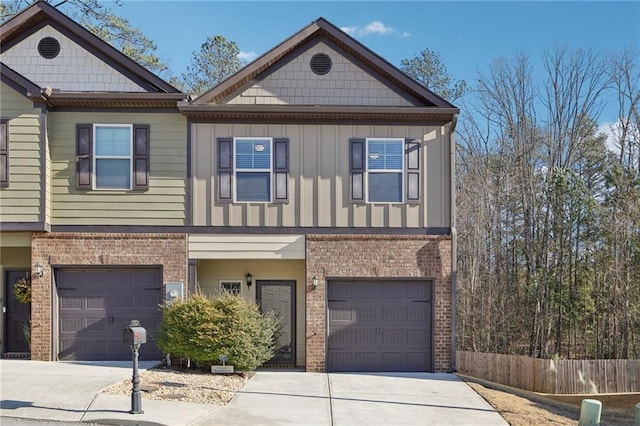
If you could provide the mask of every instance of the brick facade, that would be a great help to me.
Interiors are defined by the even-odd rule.
[[[434,372],[447,372],[451,370],[451,320],[452,316],[451,293],[451,236],[345,235],[307,235],[306,246],[306,279],[309,284],[314,275],[319,279],[319,286],[315,290],[308,288],[306,299],[306,371],[324,372],[326,367],[326,316],[327,312],[326,291],[326,278],[352,277],[365,278],[409,278],[422,277],[432,280],[434,285],[433,360]]]
[[[80,233],[33,233],[32,238],[31,266],[33,271],[37,263],[43,264],[43,277],[32,276],[32,328],[31,357],[35,360],[52,360],[52,316],[52,299],[54,282],[52,273],[55,268],[86,266],[162,266],[163,282],[187,282],[188,274],[188,247],[186,234],[124,234],[110,233],[106,234]]]

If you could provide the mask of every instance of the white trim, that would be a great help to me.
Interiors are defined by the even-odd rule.
[[[269,204],[273,203],[274,195],[273,174],[274,162],[273,141],[273,137],[258,136],[254,137],[233,137],[233,201],[234,203],[249,204]],[[270,188],[268,201],[238,201],[237,196],[238,183],[237,174],[239,172],[255,172],[262,173],[269,172],[269,186]],[[269,144],[270,162],[270,168],[258,169],[252,169],[236,168],[236,162],[238,154],[237,149],[237,141],[250,141],[263,140]]]
[[[242,288],[243,280],[231,279],[220,279],[219,282],[219,294],[223,294],[226,292],[230,292],[228,293],[242,295]],[[238,293],[233,293],[233,289],[229,290],[224,288],[222,284],[237,284],[238,286]]]
[[[365,138],[365,150],[364,154],[365,160],[365,170],[363,182],[365,193],[365,202],[368,204],[394,204],[398,205],[406,203],[405,190],[405,138],[387,137],[389,138]],[[399,173],[401,177],[400,201],[396,202],[391,202],[369,201],[369,173],[392,173],[396,174]],[[402,164],[400,169],[379,169],[369,170],[369,142],[382,142],[380,141],[395,142],[399,142],[401,145],[401,158]]]
[[[93,176],[92,183],[92,189],[100,191],[123,191],[132,190],[133,180],[133,124],[120,124],[98,123],[94,123],[92,130],[93,153],[92,157],[92,172]],[[105,188],[97,187],[97,159],[124,159],[129,160],[129,188]],[[103,155],[98,155],[96,149],[97,139],[96,137],[97,129],[101,127],[124,128],[129,128],[129,156]]]

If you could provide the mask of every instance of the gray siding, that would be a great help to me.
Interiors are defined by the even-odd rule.
[[[197,226],[325,227],[380,227],[401,228],[450,227],[450,189],[449,147],[450,141],[446,127],[350,125],[290,125],[192,124],[192,150],[193,224]],[[267,136],[289,138],[290,171],[289,176],[289,204],[236,203],[216,204],[216,137]],[[421,155],[423,202],[419,205],[397,204],[349,204],[349,139],[353,137],[380,137],[419,138],[424,141]]]
[[[0,97],[0,118],[9,120],[9,186],[0,190],[0,222],[40,222],[41,191],[43,183],[41,177],[41,137],[40,110],[34,107],[32,102],[5,84],[1,82]]]
[[[186,118],[178,113],[153,114],[149,113],[88,113],[56,112],[49,114],[49,129],[50,133],[52,188],[52,225],[186,225]],[[149,189],[145,191],[103,190],[76,190],[76,154],[76,123],[125,124],[150,124],[150,182]]]
[[[413,106],[410,102],[395,92],[355,63],[324,43],[318,43],[282,67],[229,101],[229,104],[272,104],[323,105],[390,106]],[[331,71],[325,75],[316,75],[310,68],[309,62],[315,53],[326,53],[332,59],[333,65]]]

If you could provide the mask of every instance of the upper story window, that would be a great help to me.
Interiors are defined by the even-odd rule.
[[[133,129],[132,125],[108,125],[96,124],[94,127],[94,134],[95,154],[94,159],[95,181],[94,185],[95,189],[131,189],[132,161],[132,139]]]
[[[393,203],[400,203],[403,201],[404,139],[381,139],[367,138],[367,200],[370,202]]]
[[[235,148],[235,161],[236,201],[241,202],[270,202],[272,197],[271,191],[272,169],[272,138],[234,138]]]
[[[289,139],[272,137],[222,137],[217,139],[217,203],[230,203],[234,202],[243,203],[257,202],[266,203],[287,203],[289,199],[288,189],[289,177]]]
[[[149,125],[139,124],[76,124],[76,188],[86,190],[145,190],[149,188],[150,129]]]
[[[422,144],[420,139],[391,138],[350,138],[349,143],[350,187],[350,202],[355,203],[396,203],[419,204],[421,200],[421,166],[420,153]]]

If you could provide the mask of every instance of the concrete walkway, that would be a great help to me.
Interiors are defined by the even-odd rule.
[[[383,373],[341,374],[269,372],[259,372],[248,382],[230,404],[201,420],[199,425],[281,425],[285,424],[310,425],[507,425],[500,415],[483,399],[455,375],[446,374],[410,373]]]
[[[389,373],[335,374],[258,371],[226,407],[166,401],[143,400],[144,414],[136,415],[129,414],[131,397],[101,394],[102,390],[131,376],[131,362],[83,363],[0,360],[0,417],[6,417],[94,423],[109,425],[271,425],[295,424],[300,425],[501,425],[508,424],[480,397],[455,375],[418,373]],[[142,362],[141,369],[152,367],[154,362]]]

